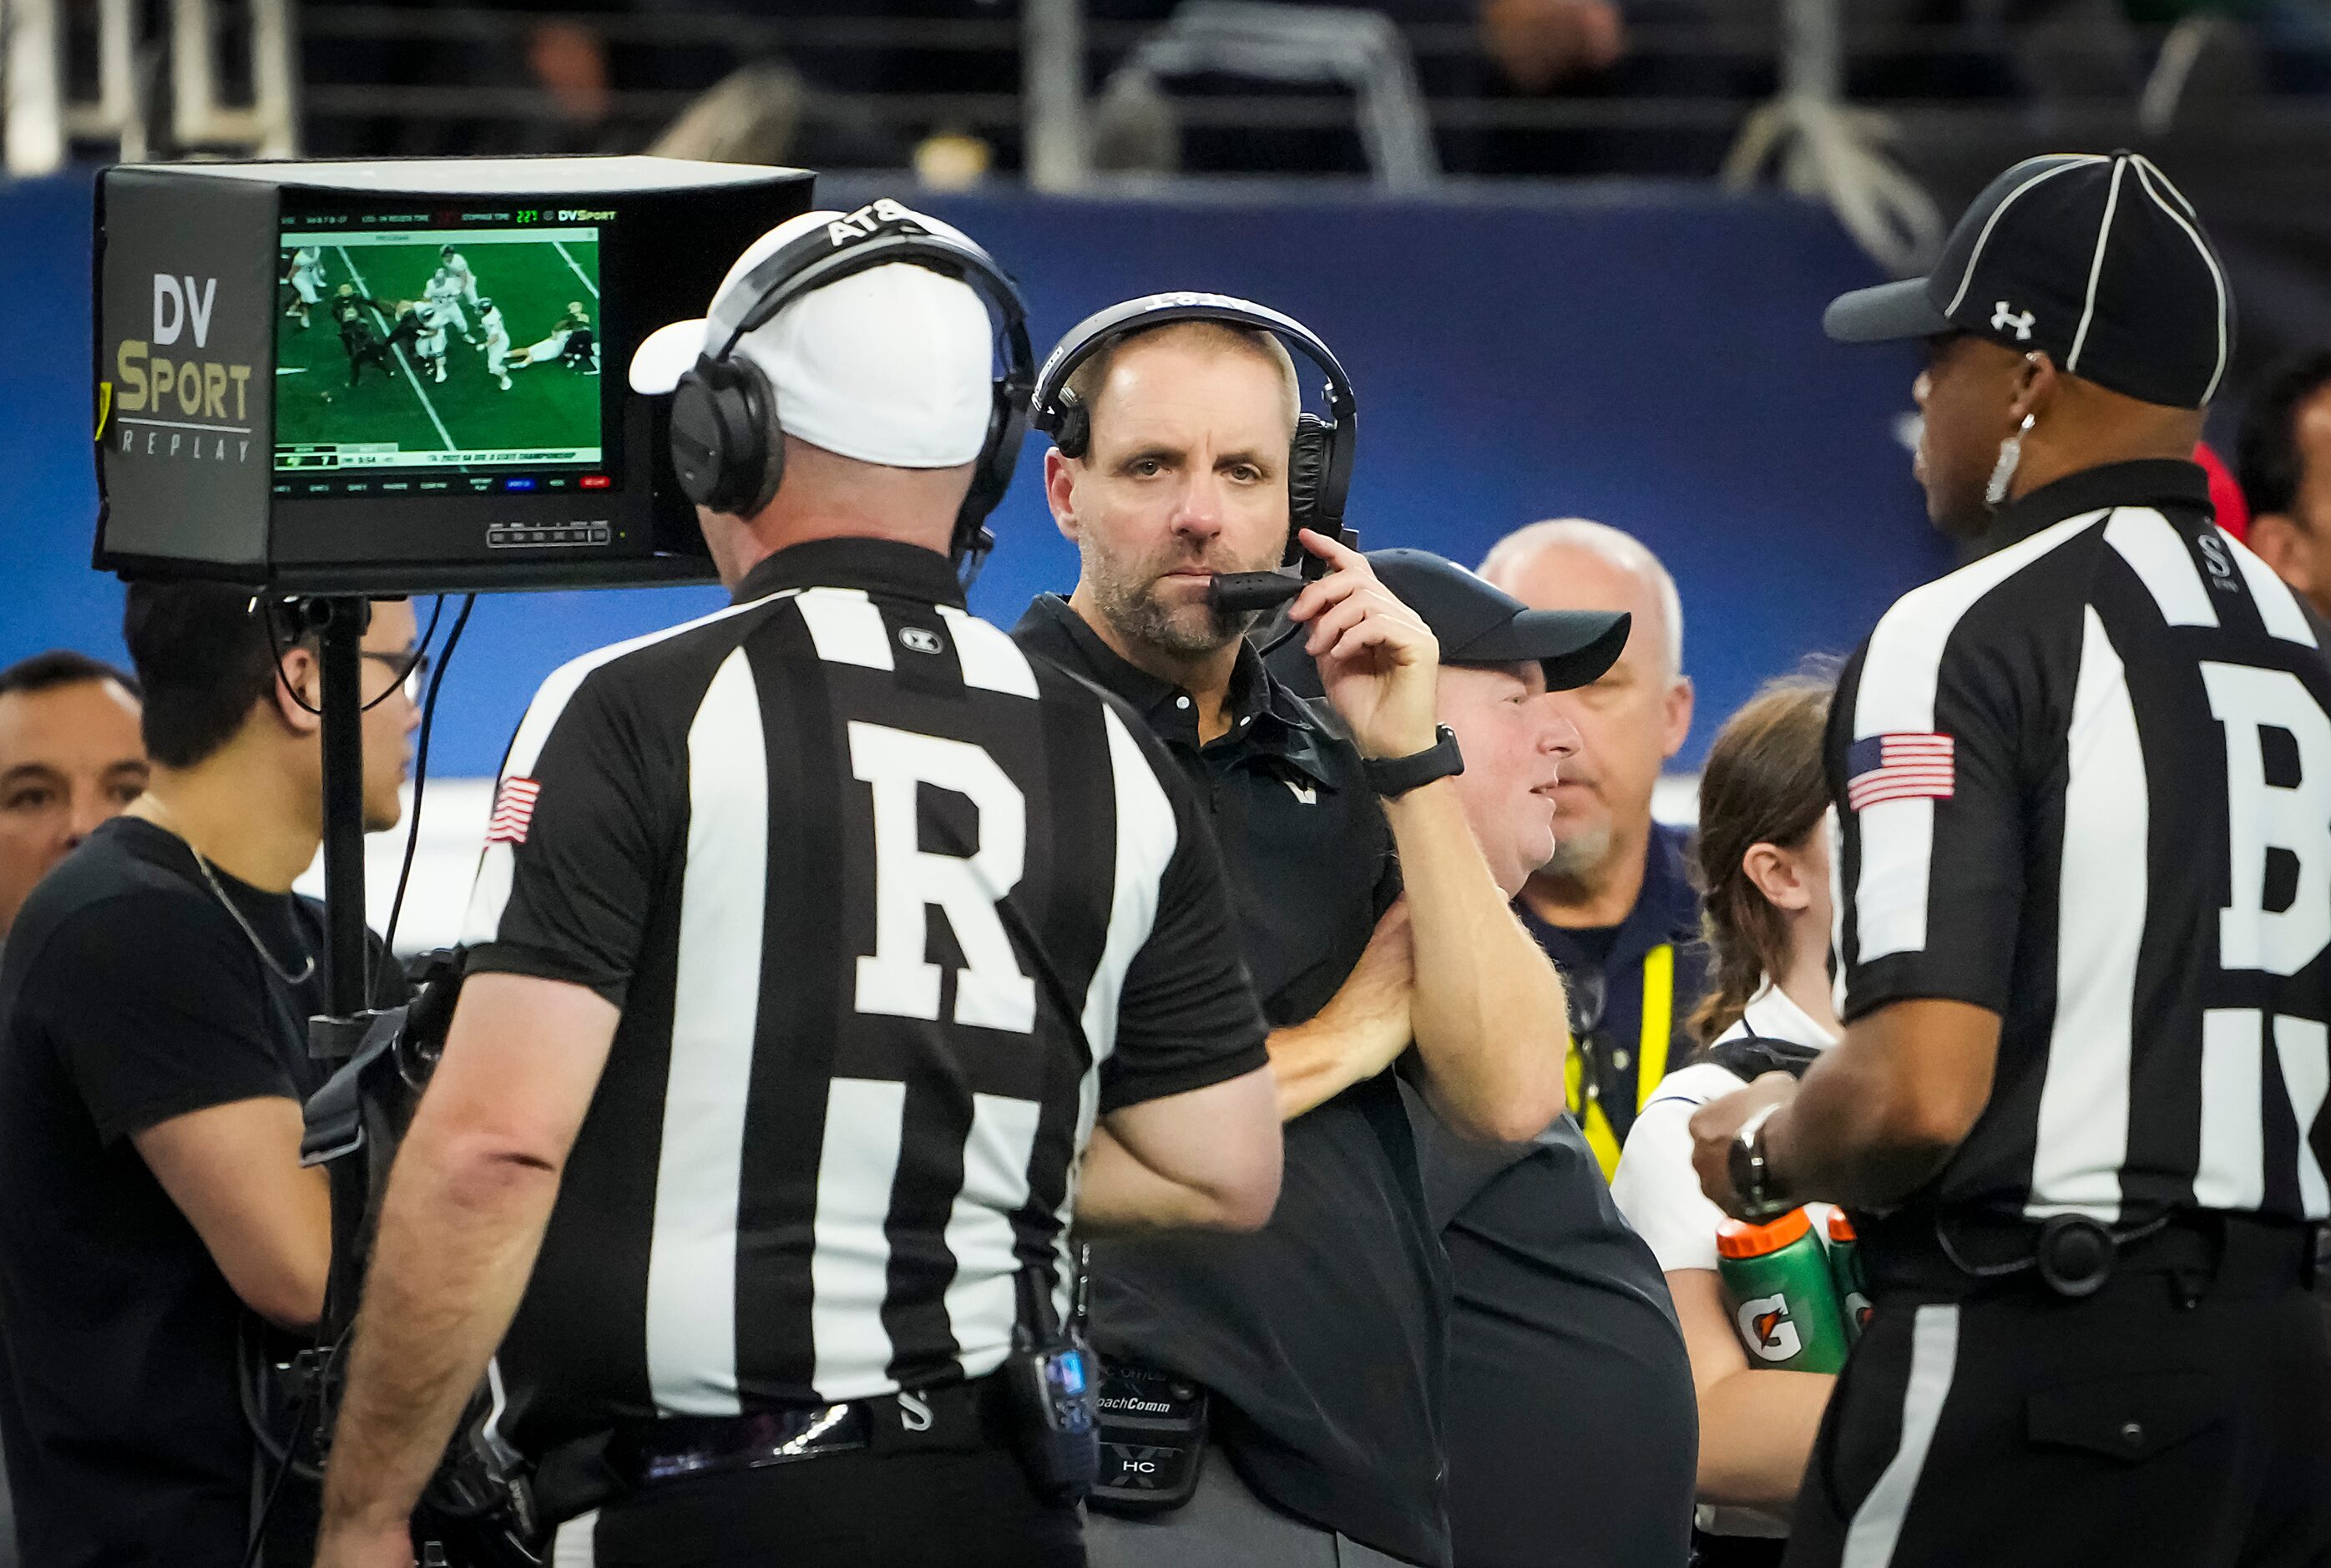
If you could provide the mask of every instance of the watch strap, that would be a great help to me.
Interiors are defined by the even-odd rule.
[[[1363,766],[1370,786],[1378,796],[1391,800],[1441,778],[1458,775],[1464,772],[1464,764],[1457,736],[1448,726],[1438,726],[1436,745],[1400,758],[1364,758]]]

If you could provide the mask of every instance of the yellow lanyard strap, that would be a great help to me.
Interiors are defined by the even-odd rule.
[[[1662,944],[1647,952],[1642,964],[1642,985],[1637,1071],[1637,1110],[1646,1104],[1666,1071],[1672,1019],[1675,951],[1671,944]],[[1614,1130],[1598,1098],[1584,1094],[1584,1056],[1575,1040],[1565,1060],[1566,1099],[1607,1178],[1615,1172],[1622,1148]]]

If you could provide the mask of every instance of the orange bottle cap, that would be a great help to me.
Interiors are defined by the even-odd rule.
[[[1782,1250],[1810,1232],[1810,1218],[1801,1206],[1760,1225],[1727,1219],[1717,1227],[1717,1247],[1720,1256],[1737,1259],[1761,1257]]]
[[[1856,1241],[1856,1232],[1847,1214],[1841,1209],[1832,1209],[1827,1221],[1828,1234],[1832,1242],[1850,1243]]]

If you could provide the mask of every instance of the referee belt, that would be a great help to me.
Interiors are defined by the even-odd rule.
[[[1860,1267],[1872,1300],[1895,1295],[1954,1301],[2031,1291],[2079,1300],[2125,1277],[2168,1277],[2193,1300],[2205,1294],[2263,1296],[2311,1286],[2316,1264],[2317,1228],[2312,1224],[2228,1212],[2186,1210],[2118,1233],[2081,1216],[2063,1216],[2042,1223],[1964,1216],[1936,1216],[1923,1236],[1908,1226],[1890,1226],[1859,1248]]]
[[[627,1422],[549,1449],[536,1468],[532,1487],[538,1515],[547,1524],[572,1518],[619,1496],[686,1479],[759,1469],[853,1451],[973,1450],[1008,1445],[1008,1416],[1001,1378],[989,1377],[823,1406],[758,1409],[733,1417],[678,1416]]]

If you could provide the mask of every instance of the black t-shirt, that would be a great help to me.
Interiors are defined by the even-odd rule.
[[[1689,1550],[1697,1462],[1697,1402],[1686,1350],[1659,1262],[1616,1208],[1587,1140],[1567,1114],[1529,1145],[1486,1145],[1459,1137],[1413,1091],[1407,1096],[1432,1217],[1441,1229],[1454,1282],[1445,1421],[1451,1474],[1451,1514],[1457,1561],[1468,1568],[1522,1568],[1544,1563],[1681,1564]]]
[[[1411,1562],[1441,1564],[1449,1556],[1439,1403],[1446,1347],[1448,1264],[1426,1217],[1415,1149],[1394,1074],[1387,1070],[1286,1124],[1282,1190],[1271,1221],[1253,1235],[1159,1236],[1095,1243],[1092,1321],[1099,1348],[1197,1380],[1216,1395],[1216,1429],[1233,1466],[1259,1494],[1289,1512]],[[1040,597],[1014,632],[1023,643],[1132,702],[1182,765],[1207,808],[1224,857],[1243,953],[1273,1028],[1310,1019],[1340,988],[1401,884],[1390,830],[1353,746],[1245,652],[1230,688],[1232,732],[1201,747],[1193,698],[1118,659],[1059,597]]]
[[[242,1561],[251,1518],[253,1446],[238,1392],[239,1345],[262,1330],[133,1145],[130,1136],[194,1110],[258,1097],[304,1097],[323,1077],[304,1054],[304,1018],[328,1009],[321,906],[215,875],[278,963],[295,970],[311,954],[318,968],[297,987],[272,975],[203,878],[185,841],[143,820],[122,818],[103,825],[38,886],[24,906],[0,961],[0,1321],[5,1325],[0,1418],[24,1561],[43,1568],[130,1563],[232,1568]]]

